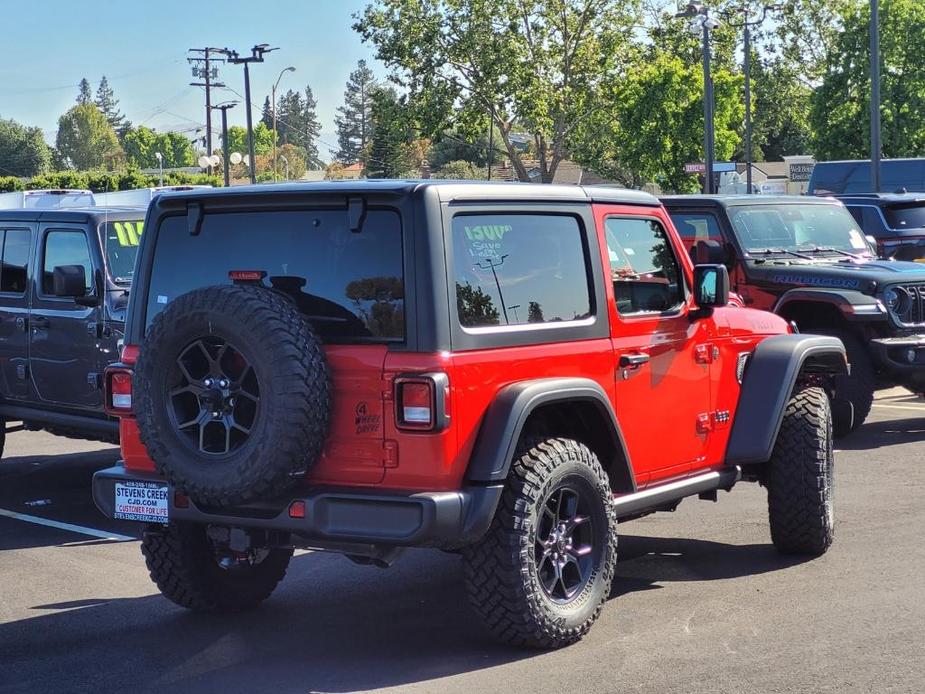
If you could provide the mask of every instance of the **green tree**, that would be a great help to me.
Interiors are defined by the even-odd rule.
[[[271,103],[270,96],[266,96],[264,104],[262,108],[260,121],[267,127],[271,129],[273,128],[273,106]]]
[[[336,155],[337,159],[348,164],[360,161],[365,163],[365,155],[372,136],[372,114],[373,98],[379,86],[375,79],[373,71],[369,68],[364,60],[360,60],[357,65],[357,69],[350,73],[344,92],[344,104],[338,108],[335,123],[337,129],[339,150]]]
[[[436,178],[455,180],[479,180],[487,178],[487,169],[477,167],[473,163],[464,160],[449,161],[438,169],[434,169]]]
[[[698,186],[698,177],[684,173],[684,164],[703,160],[703,76],[699,65],[692,65],[675,56],[653,51],[639,60],[623,81],[611,85],[600,94],[605,104],[587,124],[587,131],[579,133],[580,145],[575,146],[573,156],[579,162],[630,187],[639,187],[648,182],[656,182],[666,191],[693,192]],[[729,159],[739,142],[738,132],[744,112],[739,95],[742,79],[721,69],[713,74],[715,95],[715,142],[717,159]]]
[[[528,305],[528,323],[541,323],[545,322],[543,311],[540,303],[535,301],[530,301]]]
[[[84,105],[92,103],[93,101],[90,83],[86,78],[82,78],[79,84],[79,92],[76,101],[78,105]]]
[[[273,142],[273,134],[271,130],[260,121],[254,127],[254,138],[255,154],[260,155],[272,152]],[[229,152],[238,152],[244,155],[248,154],[247,131],[245,127],[239,126],[232,126],[228,128]]]
[[[862,4],[861,0],[788,0],[775,15],[776,39],[783,60],[790,69],[798,70],[806,86],[815,84],[824,74],[844,28],[844,18],[852,10],[857,10]]]
[[[809,151],[812,134],[809,120],[812,89],[804,83],[798,71],[779,57],[762,62],[756,58],[753,62],[752,75],[753,147],[754,161],[781,161],[783,156],[805,154]]]
[[[59,118],[56,145],[58,152],[70,168],[85,170],[107,166],[111,167],[121,158],[122,152],[116,134],[104,115],[93,103],[75,105]]]
[[[812,96],[811,121],[814,133],[814,154],[820,159],[865,158],[869,156],[870,128],[869,7],[865,4],[848,11],[843,18],[844,30],[838,37],[827,61],[823,80]],[[882,111],[882,152],[885,157],[913,157],[925,155],[925,44],[920,40],[925,33],[925,6],[918,0],[883,0],[881,9]]]
[[[158,166],[156,153],[160,152],[163,158],[162,163],[165,168],[174,168],[192,166],[195,162],[195,156],[191,142],[180,133],[158,133],[151,129],[143,126],[128,131],[123,139],[123,146],[126,158],[128,164],[142,168],[154,168]]]
[[[413,104],[420,112],[425,134],[442,131],[451,118],[482,133],[491,117],[499,130],[503,146],[520,180],[530,180],[523,151],[512,136],[521,131],[527,132],[544,182],[552,181],[559,163],[565,158],[575,130],[585,123],[598,108],[597,91],[622,76],[637,20],[637,1],[603,0],[377,0],[366,7],[353,27],[377,49],[377,57],[393,70],[393,79],[406,88]]]
[[[51,159],[51,152],[44,140],[42,132],[39,128],[24,126],[13,120],[6,120],[0,119],[0,173],[23,177],[29,177],[46,172],[50,169]]]
[[[488,160],[489,140],[487,134],[482,134],[474,137],[462,130],[450,129],[439,134],[435,139],[429,157],[429,162],[433,170],[440,169],[452,162],[463,161],[471,164],[476,167],[486,167]],[[494,163],[500,163],[502,155],[499,145],[503,148],[499,134],[496,132],[493,144],[492,159]]]
[[[96,96],[94,103],[104,115],[112,128],[118,134],[124,135],[126,124],[125,116],[120,112],[118,106],[119,102],[114,95],[113,89],[111,88],[105,75],[103,75],[97,89]]]
[[[280,98],[278,107],[277,122],[278,142],[284,144],[291,144],[303,150],[303,157],[314,163],[318,158],[317,139],[320,134],[320,125],[316,112],[317,104],[310,86],[306,86],[304,94],[290,90]]]
[[[373,96],[371,109],[373,134],[366,166],[368,176],[372,178],[398,178],[413,176],[414,160],[412,148],[415,137],[413,125],[407,117],[408,111],[391,89],[378,89]]]
[[[500,324],[500,313],[493,303],[492,298],[479,287],[473,287],[470,283],[462,284],[457,282],[456,287],[458,315],[461,325],[468,327],[474,327]]]

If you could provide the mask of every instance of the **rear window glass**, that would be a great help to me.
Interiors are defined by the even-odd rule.
[[[716,218],[712,214],[694,213],[671,213],[671,218],[680,236],[685,241],[685,245],[689,246],[701,240],[705,241],[710,240],[722,242],[722,235]]]
[[[925,228],[925,205],[919,204],[917,205],[908,205],[887,207],[883,209],[884,215],[890,228],[898,230]]]
[[[31,248],[31,233],[27,230],[10,229],[3,236],[3,246],[2,269],[0,273],[0,291],[8,293],[24,294],[26,290],[28,261]]]
[[[488,215],[457,215],[452,222],[457,307],[460,325],[470,328],[570,321],[588,318],[592,313],[584,239],[578,220],[572,216],[525,214],[492,214]]]
[[[190,235],[185,217],[168,217],[160,224],[147,303],[147,325],[173,299],[198,287],[234,284],[229,278],[229,271],[265,271],[264,285],[289,295],[324,340],[353,342],[402,340],[404,336],[404,293],[401,224],[397,212],[370,209],[360,233],[350,232],[345,210],[316,211],[243,212],[206,214],[199,235]]]
[[[101,225],[102,236],[104,240],[106,257],[110,275],[114,281],[121,283],[129,283],[132,278],[137,250],[143,230],[144,220],[141,218],[133,220],[109,221]]]

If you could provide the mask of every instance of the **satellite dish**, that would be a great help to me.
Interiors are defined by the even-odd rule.
[[[209,163],[213,166],[217,166],[219,165],[221,160],[219,156],[214,154],[210,157],[208,157]]]
[[[204,155],[198,158],[198,163],[201,168],[208,168],[211,163],[210,158]]]
[[[236,165],[241,163],[243,158],[239,152],[233,152],[230,156],[231,163]]]

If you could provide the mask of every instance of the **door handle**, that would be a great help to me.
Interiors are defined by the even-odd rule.
[[[33,329],[44,329],[49,327],[49,318],[42,316],[34,316],[30,318],[30,323]]]
[[[634,353],[630,354],[624,354],[619,357],[619,367],[625,369],[637,369],[644,365],[650,361],[650,355],[643,353]]]

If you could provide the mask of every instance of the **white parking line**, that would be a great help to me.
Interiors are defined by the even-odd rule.
[[[107,540],[118,541],[135,541],[137,538],[95,529],[57,521],[30,515],[15,512],[0,508],[0,516],[72,532]]]
[[[925,406],[892,405],[888,404],[875,403],[871,406],[876,407],[894,409],[908,410],[920,412],[925,413]]]

